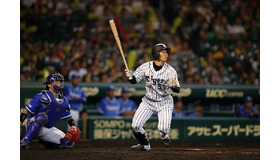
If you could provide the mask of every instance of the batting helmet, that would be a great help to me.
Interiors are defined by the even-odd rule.
[[[51,84],[51,83],[55,81],[59,81],[61,82],[61,86],[54,86],[55,91],[59,92],[59,90],[60,92],[62,88],[63,90],[64,84],[64,76],[61,74],[57,72],[51,74],[46,78],[46,82],[43,84],[46,84],[46,88],[47,89],[48,89],[48,85],[47,84]]]
[[[159,43],[155,45],[152,49],[152,56],[154,60],[158,60],[160,57],[160,51],[165,50],[166,50],[168,54],[170,53],[171,49],[166,46],[166,45],[162,43]]]

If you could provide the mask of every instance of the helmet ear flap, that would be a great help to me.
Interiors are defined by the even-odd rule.
[[[157,61],[160,57],[160,53],[158,52],[156,52],[156,59]]]
[[[159,54],[160,50],[159,52],[155,47],[152,49],[152,56],[154,60],[158,60],[160,57],[160,52]]]

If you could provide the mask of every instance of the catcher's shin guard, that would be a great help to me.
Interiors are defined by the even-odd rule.
[[[31,122],[27,129],[26,133],[21,142],[21,146],[23,147],[27,147],[28,145],[32,140],[36,135],[37,137],[37,135],[41,129],[41,127],[47,123],[47,119],[48,119],[46,114],[44,113],[40,113],[35,117],[35,121]]]
[[[138,140],[141,145],[149,145],[150,144],[148,139],[147,138],[146,134],[145,133],[143,134],[139,132],[134,132],[133,130],[133,134],[137,140]]]

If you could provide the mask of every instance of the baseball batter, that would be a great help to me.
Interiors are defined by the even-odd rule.
[[[153,60],[145,63],[138,67],[134,73],[131,71],[126,71],[126,77],[133,77],[129,81],[133,84],[141,82],[143,79],[146,83],[146,95],[142,99],[142,101],[133,118],[132,123],[132,131],[135,137],[139,142],[140,144],[130,147],[134,150],[142,150],[147,151],[151,148],[143,127],[147,120],[151,117],[154,112],[157,112],[158,118],[158,130],[160,131],[160,135],[163,141],[164,146],[167,147],[170,145],[170,140],[168,136],[170,129],[172,116],[172,112],[174,105],[172,96],[171,91],[178,93],[180,92],[180,85],[177,78],[177,73],[173,67],[166,63],[169,54],[171,49],[164,44],[160,43],[155,45],[152,49],[152,54]]]
[[[22,148],[27,148],[30,142],[36,137],[38,137],[40,142],[48,148],[72,148],[76,139],[71,139],[74,137],[72,132],[81,131],[75,126],[75,122],[72,118],[70,111],[70,106],[68,100],[63,96],[60,93],[63,88],[64,84],[64,77],[60,74],[56,72],[48,76],[46,80],[46,90],[44,90],[40,93],[36,94],[32,100],[29,103],[23,110],[20,116],[20,128],[23,122],[28,115],[27,122],[27,130],[20,144]],[[60,130],[53,126],[59,121],[63,119],[67,119],[69,125],[72,129],[65,134]],[[77,141],[80,139],[77,136]]]

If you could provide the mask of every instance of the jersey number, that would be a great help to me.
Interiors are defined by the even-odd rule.
[[[158,79],[153,79],[153,85],[157,85],[157,87],[160,91],[162,89],[163,85],[162,83],[165,81],[161,79],[162,80]]]

